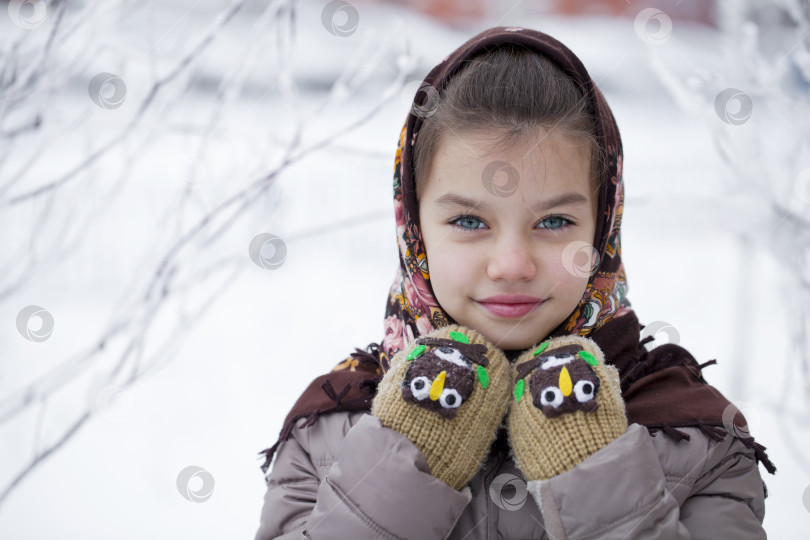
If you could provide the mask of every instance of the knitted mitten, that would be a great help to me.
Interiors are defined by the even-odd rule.
[[[460,325],[451,325],[433,331],[415,340],[393,357],[390,368],[383,376],[372,404],[371,413],[380,418],[383,426],[398,431],[410,439],[425,455],[431,474],[458,490],[462,489],[477,472],[491,445],[509,406],[511,383],[510,365],[503,353],[476,331]]]
[[[580,336],[563,336],[548,340],[526,351],[515,361],[513,369],[514,397],[508,420],[509,438],[515,461],[529,481],[544,480],[563,473],[573,468],[592,454],[624,433],[627,428],[627,421],[620,389],[618,369],[605,363],[603,353],[593,340]]]

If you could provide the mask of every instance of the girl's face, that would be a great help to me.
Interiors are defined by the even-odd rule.
[[[429,175],[419,200],[420,224],[425,245],[431,283],[438,302],[455,321],[478,331],[502,350],[525,349],[542,340],[572,312],[583,295],[589,279],[595,229],[595,205],[590,194],[590,148],[577,140],[541,129],[537,138],[517,145],[502,153],[492,153],[493,134],[466,134],[461,137],[445,136],[434,156]]]

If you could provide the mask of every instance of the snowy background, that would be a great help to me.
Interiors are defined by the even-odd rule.
[[[383,310],[397,262],[391,195],[394,150],[414,93],[431,67],[479,30],[499,24],[531,27],[554,35],[579,55],[609,100],[623,136],[626,191],[622,243],[632,305],[643,324],[664,323],[656,344],[676,339],[701,362],[718,359],[703,375],[738,406],[779,470],[774,477],[761,470],[769,490],[765,527],[772,538],[797,537],[810,527],[810,374],[810,39],[807,2],[747,2],[717,11],[717,28],[668,17],[666,3],[639,3],[630,16],[561,17],[520,2],[490,9],[473,24],[449,26],[405,6],[357,2],[323,19],[327,2],[44,2],[0,1],[0,470],[0,539],[253,538],[265,490],[258,451],[274,443],[284,416],[306,385],[356,348],[381,339]],[[260,234],[280,237],[286,250],[260,252],[278,268],[262,269],[248,246]]]

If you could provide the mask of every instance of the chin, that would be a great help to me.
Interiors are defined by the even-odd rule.
[[[535,344],[535,341],[519,340],[505,340],[501,342],[499,347],[503,350],[523,350],[527,349]]]
[[[492,334],[488,335],[482,331],[481,334],[502,350],[524,350],[534,345],[535,341],[525,337],[517,336],[507,330],[494,335]]]

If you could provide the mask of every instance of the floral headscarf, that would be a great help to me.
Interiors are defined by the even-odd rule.
[[[432,292],[425,248],[418,224],[418,206],[415,196],[415,182],[413,175],[412,151],[423,115],[411,114],[401,130],[394,166],[394,204],[400,264],[391,287],[385,317],[385,334],[382,345],[381,360],[385,370],[393,356],[415,338],[454,322],[441,307]],[[630,302],[626,298],[627,284],[621,257],[620,230],[624,193],[622,177],[622,146],[615,120],[597,87],[590,80],[584,67],[577,60],[576,67],[582,71],[579,85],[599,111],[598,138],[607,146],[609,161],[605,177],[600,179],[599,207],[600,211],[595,238],[599,238],[599,245],[594,245],[599,261],[577,306],[566,320],[553,331],[549,337],[567,334],[588,335],[614,317],[630,312]],[[547,35],[535,31],[513,28],[504,29],[492,28],[469,41],[460,50],[470,48],[468,52],[448,64],[448,56],[425,78],[425,84],[443,85],[467,57],[494,44],[503,42],[503,32],[510,32],[516,42],[522,42],[516,38],[552,40]],[[426,105],[415,102],[414,107]],[[409,131],[415,134],[408,138]]]

